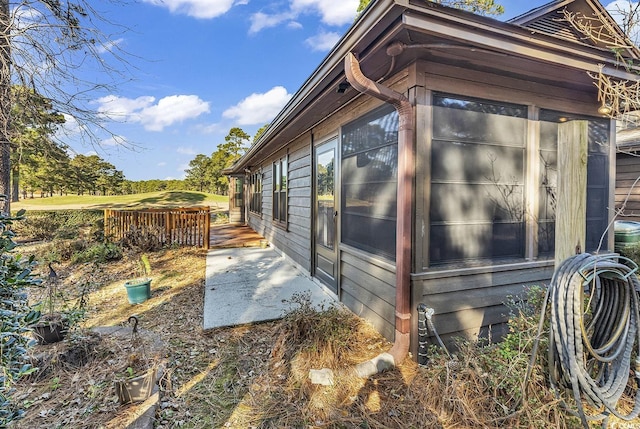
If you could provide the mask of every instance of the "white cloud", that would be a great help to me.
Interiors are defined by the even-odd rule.
[[[167,165],[167,163],[163,161],[158,163],[157,164],[158,167],[163,167]]]
[[[238,125],[246,125],[263,124],[271,121],[275,116],[284,106],[292,96],[283,86],[276,86],[264,94],[253,93],[234,106],[229,108],[223,112],[223,117],[235,120]]]
[[[320,14],[323,23],[330,25],[338,26],[350,23],[354,20],[359,3],[359,0],[343,0],[339,1],[331,0],[291,0],[291,10],[297,13],[307,13],[312,10]]]
[[[76,118],[68,114],[63,114],[65,122],[60,126],[56,132],[57,136],[68,136],[79,135],[83,131],[83,127],[81,125],[76,119]]]
[[[274,27],[284,22],[292,19],[296,17],[291,13],[285,13],[269,15],[261,12],[258,12],[250,16],[251,25],[249,31],[250,35],[256,33],[264,29]]]
[[[184,14],[195,18],[208,19],[217,17],[222,15],[229,11],[235,5],[243,5],[249,2],[246,0],[235,1],[233,0],[142,0],[156,6],[167,8],[172,13]]]
[[[140,123],[149,131],[162,131],[165,127],[188,120],[209,112],[209,103],[202,100],[197,95],[173,95],[162,98],[154,105],[155,98],[151,96],[143,96],[135,99],[113,96],[102,97],[96,101],[99,105],[98,112],[107,118],[117,121]]]
[[[196,155],[197,153],[198,152],[194,149],[189,147],[179,147],[176,149],[177,153],[181,154],[192,155]]]
[[[334,47],[340,38],[340,34],[333,32],[322,32],[305,40],[305,44],[315,51],[327,51]]]
[[[290,0],[288,9],[284,11],[268,14],[261,12],[257,12],[250,17],[251,23],[249,33],[252,34],[256,33],[263,29],[274,27],[284,22],[290,27],[295,28],[300,28],[301,24],[295,20],[302,14],[315,14],[320,15],[322,23],[332,26],[340,26],[351,23],[356,17],[359,0],[342,0],[338,2],[334,0]]]

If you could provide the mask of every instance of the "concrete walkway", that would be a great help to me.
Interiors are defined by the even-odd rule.
[[[295,294],[309,293],[312,301],[315,305],[328,304],[336,299],[333,296],[298,270],[294,265],[271,248],[247,247],[238,248],[221,248],[210,250],[207,256],[204,308],[204,329],[210,329],[279,319],[289,310],[298,306],[290,301]]]

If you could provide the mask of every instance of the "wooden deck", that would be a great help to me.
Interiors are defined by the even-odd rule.
[[[246,225],[242,225],[220,224],[222,225],[211,225],[210,234],[210,248],[222,248],[245,247],[256,247],[260,245],[260,241],[265,238]]]

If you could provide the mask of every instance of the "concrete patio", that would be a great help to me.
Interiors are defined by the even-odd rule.
[[[225,247],[222,241],[219,247],[208,252],[206,270],[203,329],[211,329],[279,319],[289,310],[297,307],[291,300],[297,294],[308,294],[313,304],[318,306],[335,301],[335,297],[300,271],[297,267],[272,248],[246,247],[246,243],[236,242],[237,247]],[[250,242],[256,242],[255,238],[246,233],[246,229],[240,229]],[[225,233],[230,235],[230,229],[226,226]]]

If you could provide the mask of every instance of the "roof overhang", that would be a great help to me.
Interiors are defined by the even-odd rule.
[[[230,174],[242,172],[251,166],[253,158],[263,159],[281,150],[292,140],[308,132],[334,112],[346,105],[359,95],[355,90],[338,91],[339,86],[345,82],[343,60],[350,51],[358,56],[364,74],[375,81],[392,75],[419,60],[436,61],[464,66],[470,63],[526,80],[561,86],[567,85],[566,76],[571,76],[571,85],[586,91],[596,91],[588,72],[597,73],[601,68],[604,73],[621,80],[636,80],[638,76],[624,68],[609,51],[534,32],[521,26],[419,0],[376,0],[367,8],[271,123],[264,133],[242,158],[224,172]],[[406,49],[392,59],[387,53],[387,48],[394,41],[420,49]]]

